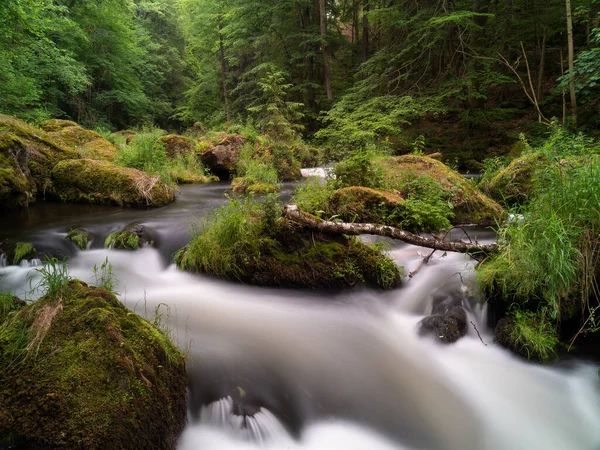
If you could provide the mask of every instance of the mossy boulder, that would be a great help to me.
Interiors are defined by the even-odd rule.
[[[184,136],[173,134],[167,134],[169,135],[162,136],[156,141],[163,145],[166,153],[169,158],[173,158],[178,155],[182,155],[188,153],[195,153],[195,144],[193,140]]]
[[[402,156],[376,159],[373,165],[381,170],[385,185],[392,187],[405,199],[414,191],[418,192],[421,187],[432,185],[452,204],[454,214],[451,220],[452,224],[462,224],[467,223],[485,225],[492,225],[503,216],[504,212],[501,206],[484,194],[467,179],[441,162],[425,156],[406,155]]]
[[[237,177],[232,180],[231,188],[234,192],[245,193],[252,193],[259,194],[274,193],[280,190],[279,186],[267,183],[256,183],[243,177]]]
[[[174,190],[163,182],[156,176],[150,176],[136,169],[122,167],[107,161],[84,159],[62,161],[55,166],[51,173],[52,183],[49,195],[64,202],[76,202],[98,204],[114,204],[124,206],[162,206],[174,201]]]
[[[75,244],[80,250],[86,250],[90,242],[93,240],[94,236],[91,232],[79,227],[73,228],[69,230],[65,238],[65,239],[69,240]]]
[[[384,289],[391,289],[400,285],[402,272],[392,260],[373,248],[354,238],[349,239],[335,235],[307,231],[297,224],[281,219],[276,225],[271,226],[269,239],[261,239],[258,248],[239,243],[233,250],[235,260],[224,272],[213,273],[210,263],[195,240],[176,254],[175,261],[180,268],[194,272],[209,273],[228,279],[256,285],[295,288],[320,288],[325,289],[350,287],[357,285],[367,285]]]
[[[482,189],[491,197],[504,204],[509,206],[528,202],[532,192],[533,186],[533,176],[535,172],[549,164],[549,159],[545,154],[539,153],[528,153],[515,159],[506,167],[501,170],[482,185]]]
[[[75,159],[80,157],[79,153],[75,149],[64,144],[58,141],[48,133],[25,122],[10,116],[0,114],[0,132],[6,132],[17,136],[23,143],[28,152],[28,164],[31,174],[39,192],[44,191],[48,185],[51,171],[56,164],[60,161],[68,159]]]
[[[144,246],[154,244],[154,238],[149,230],[144,226],[138,223],[133,223],[125,227],[110,234],[106,239],[104,244],[105,248],[111,248],[127,250],[137,250]]]
[[[330,199],[329,204],[330,210],[334,212],[345,222],[358,222],[377,223],[396,226],[403,226],[402,212],[404,211],[404,199],[399,195],[392,191],[385,191],[359,186],[352,186],[337,190]]]
[[[29,242],[13,241],[5,241],[0,244],[0,254],[3,254],[6,258],[7,265],[19,265],[24,260],[30,260],[37,257],[37,250],[33,244]]]
[[[29,151],[23,141],[13,133],[0,132],[0,209],[8,209],[20,207],[26,207],[36,200],[37,188],[28,166],[29,156]]]
[[[46,297],[9,315],[0,329],[0,448],[53,449],[175,449],[178,437],[186,421],[186,380],[185,359],[164,334],[153,325],[130,311],[110,292],[75,281],[69,284],[59,299]]]
[[[71,121],[54,119],[43,123],[41,127],[51,137],[65,146],[74,148],[83,158],[112,160],[116,155],[116,148],[99,134],[93,131],[85,129],[76,123]]]

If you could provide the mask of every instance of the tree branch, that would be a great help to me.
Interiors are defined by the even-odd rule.
[[[351,235],[367,234],[384,236],[403,241],[413,245],[439,250],[466,253],[478,260],[483,256],[497,252],[499,248],[498,244],[482,244],[470,242],[449,242],[433,238],[426,238],[413,233],[390,226],[367,223],[341,223],[324,220],[303,211],[295,204],[284,205],[283,217],[289,220],[300,224],[309,229],[324,232]]]

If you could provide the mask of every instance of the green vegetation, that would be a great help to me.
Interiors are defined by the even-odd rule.
[[[127,226],[108,235],[103,246],[106,248],[110,248],[128,250],[138,250],[144,245],[152,245],[153,241],[148,231],[144,226],[137,223],[127,225]]]
[[[114,274],[114,267],[109,261],[107,256],[105,260],[99,267],[96,265],[94,265],[93,270],[96,286],[104,289],[114,294],[118,295],[118,293],[114,290],[119,283]]]
[[[530,323],[535,319],[550,334],[552,330],[560,329],[562,324],[581,320],[579,334],[596,331],[598,303],[600,299],[597,267],[600,261],[600,214],[597,206],[600,199],[600,159],[592,153],[596,151],[596,145],[583,145],[580,137],[572,137],[572,146],[568,146],[569,138],[560,130],[560,143],[554,134],[547,143],[537,150],[550,164],[536,167],[530,182],[532,187],[528,205],[520,206],[525,219],[516,221],[499,230],[499,240],[504,244],[499,254],[481,266],[478,276],[482,285],[493,298],[500,298],[511,304],[517,304],[523,312],[523,323]],[[523,346],[530,335],[525,333],[520,341]],[[515,328],[518,330],[537,329],[533,326]],[[554,321],[553,328],[545,325],[548,320]],[[564,336],[568,339],[574,336]]]
[[[72,279],[69,274],[66,260],[61,261],[55,257],[50,257],[46,256],[42,266],[35,269],[41,278],[35,285],[32,285],[33,277],[29,279],[32,286],[32,291],[37,291],[45,294],[52,299],[60,300],[67,289],[69,284]]]
[[[385,289],[396,287],[400,282],[401,273],[393,261],[356,239],[344,239],[317,233],[310,233],[280,217],[281,206],[271,196],[262,205],[248,199],[242,200],[232,199],[203,221],[190,244],[175,255],[175,260],[179,267],[186,270],[211,274],[223,278],[257,285],[310,288],[338,288],[362,284],[367,284]]]

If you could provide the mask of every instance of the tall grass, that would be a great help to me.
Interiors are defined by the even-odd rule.
[[[128,145],[120,146],[117,161],[124,166],[138,169],[151,174],[157,174],[164,175],[164,168],[168,162],[167,155],[163,144],[157,141],[162,134],[161,130],[150,130],[136,135],[132,142]]]
[[[59,299],[66,290],[69,283],[72,279],[69,272],[66,260],[62,261],[55,257],[50,257],[46,256],[44,261],[42,267],[34,269],[41,277],[37,283],[33,285],[33,277],[30,278],[30,285],[32,292],[41,292],[53,299]]]

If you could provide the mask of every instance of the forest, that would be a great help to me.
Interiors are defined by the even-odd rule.
[[[0,0],[0,449],[129,449],[460,450],[600,448],[600,46],[600,0]]]

